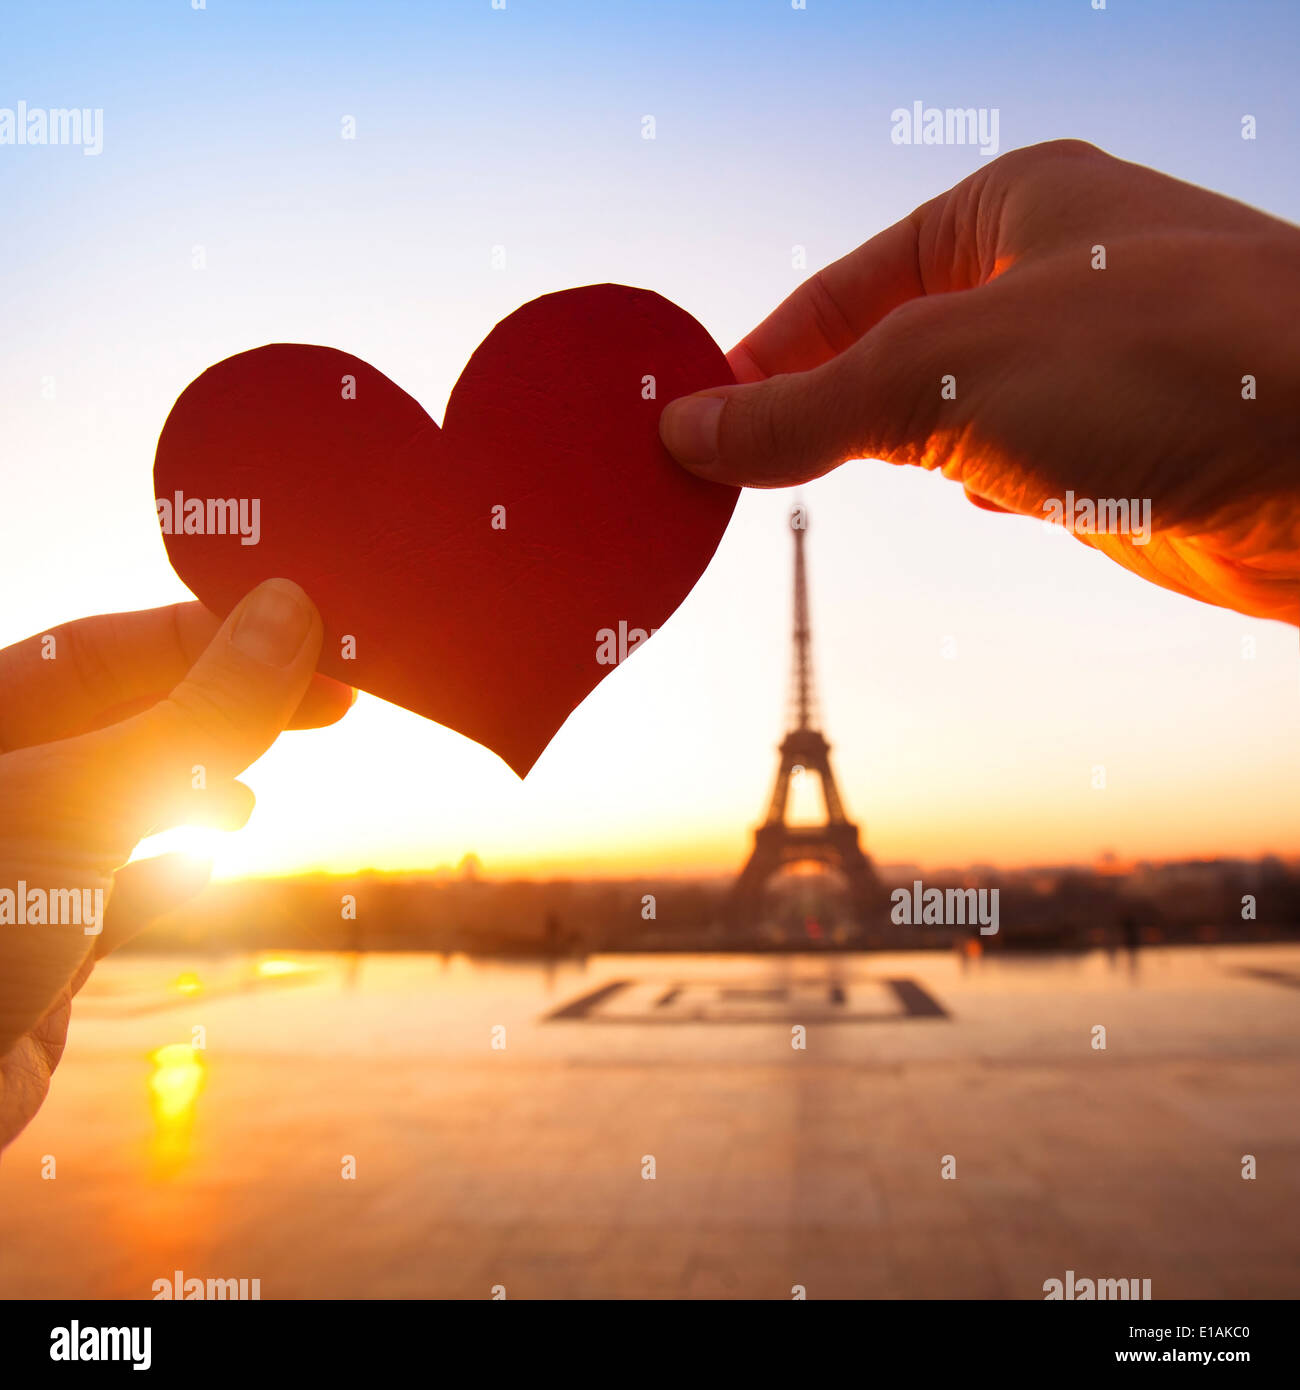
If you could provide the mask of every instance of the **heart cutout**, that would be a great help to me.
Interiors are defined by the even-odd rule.
[[[548,295],[526,304],[497,325],[473,354],[449,399],[441,431],[414,399],[368,363],[331,347],[279,343],[239,354],[210,367],[180,394],[159,437],[154,474],[156,504],[171,564],[206,607],[223,616],[259,581],[280,575],[298,582],[317,604],[325,626],[319,671],[450,727],[493,750],[522,778],[567,718],[607,673],[680,605],[710,561],[733,513],[739,490],[695,478],[676,465],[660,442],[657,422],[663,404],[677,396],[734,380],[723,353],[696,319],[652,291],[605,283]]]

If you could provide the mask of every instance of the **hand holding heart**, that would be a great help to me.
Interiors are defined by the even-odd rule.
[[[1070,525],[1074,536],[1153,584],[1242,613],[1300,624],[1300,348],[1293,325],[1300,296],[1300,229],[1237,202],[1071,140],[1008,152],[806,281],[729,355],[742,385],[708,390],[664,409],[663,431],[676,458],[706,477],[748,487],[788,486],[820,476],[847,459],[872,458],[941,471],[982,508],[1050,519],[1071,515],[1073,498],[1125,506],[1121,525]],[[1137,509],[1148,524],[1130,524]]]
[[[139,839],[173,825],[201,823],[229,829],[244,824],[253,806],[252,792],[234,777],[265,750],[284,727],[315,727],[338,719],[351,703],[348,689],[313,674],[321,637],[320,618],[298,586],[276,580],[247,597],[222,624],[197,603],[85,619],[52,629],[0,652],[0,1148],[16,1135],[39,1107],[63,1048],[72,997],[101,955],[203,887],[208,868],[180,855],[125,864]]]

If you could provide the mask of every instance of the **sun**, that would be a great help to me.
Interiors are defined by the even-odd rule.
[[[211,860],[214,878],[236,876],[243,871],[240,862],[243,857],[234,833],[206,827],[182,826],[140,840],[130,858],[130,863],[172,853],[180,853],[197,860]]]

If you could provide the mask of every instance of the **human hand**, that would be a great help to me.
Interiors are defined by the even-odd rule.
[[[1144,578],[1179,592],[1251,615],[1300,623],[1300,340],[1300,229],[1224,197],[1115,158],[1079,141],[1058,141],[1005,154],[807,281],[728,355],[739,384],[670,402],[660,419],[663,441],[680,462],[702,475],[733,484],[775,488],[814,478],[850,458],[870,457],[942,471],[982,507],[1047,518],[1047,503],[1066,499],[1149,499],[1151,534],[1076,534]],[[954,377],[955,400],[941,396],[942,378]],[[1245,399],[1247,375],[1256,382],[1257,399]]]
[[[284,579],[261,584],[221,623],[197,603],[83,619],[0,651],[0,1148],[19,1132],[40,1106],[63,1048],[72,998],[99,957],[161,912],[198,891],[207,877],[177,855],[126,865],[137,840],[177,824],[206,824],[234,830],[246,822],[254,794],[234,777],[264,752],[282,729],[328,725],[343,716],[354,697],[348,687],[313,673],[323,632],[317,611],[300,588]]]

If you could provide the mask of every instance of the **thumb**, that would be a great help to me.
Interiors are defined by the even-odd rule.
[[[952,302],[973,292],[913,299],[895,309],[849,348],[813,370],[773,376],[751,384],[716,388],[668,403],[660,417],[660,434],[665,447],[684,467],[713,480],[740,486],[782,487],[817,478],[849,458],[876,457],[919,463],[925,441],[939,422],[941,376],[960,371],[959,360],[970,360],[960,340],[965,317]]]
[[[322,638],[322,623],[313,603],[299,586],[283,578],[265,581],[236,606],[188,674],[167,699],[136,716],[84,738],[87,753],[98,771],[111,809],[122,814],[122,827],[141,837],[155,823],[160,809],[177,804],[198,782],[218,786],[239,773],[262,754],[289,723],[311,681]]]
[[[92,959],[101,958],[133,937],[154,919],[174,910],[195,897],[209,883],[212,861],[174,851],[154,858],[131,862],[116,872],[103,924],[103,932],[95,940]],[[74,976],[73,989],[74,995],[82,982]]]

